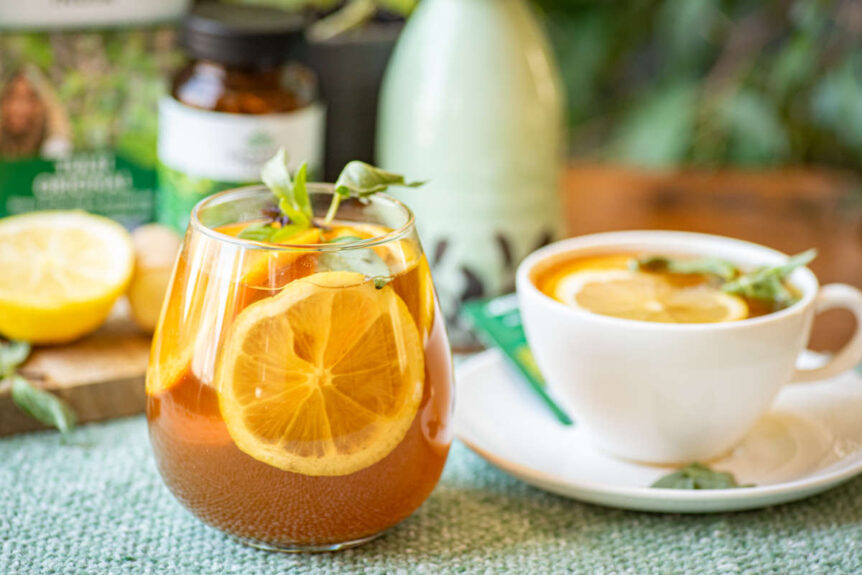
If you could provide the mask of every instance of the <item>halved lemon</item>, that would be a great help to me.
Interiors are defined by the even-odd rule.
[[[706,285],[688,286],[677,286],[656,275],[624,270],[604,270],[573,273],[557,282],[554,295],[559,301],[597,314],[632,320],[669,323],[709,323],[735,321],[748,317],[748,307],[743,299]]]
[[[238,316],[229,333],[217,379],[222,416],[237,447],[254,458],[286,471],[315,476],[337,476],[350,474],[379,462],[401,442],[416,416],[423,392],[424,360],[420,335],[405,303],[389,285],[378,290],[358,272],[320,272],[290,283],[277,296],[252,304]]]
[[[75,340],[95,330],[104,322],[117,298],[126,290],[133,273],[134,251],[130,235],[122,226],[106,218],[78,211],[45,211],[0,219],[0,331],[5,337],[40,344],[54,344]]]

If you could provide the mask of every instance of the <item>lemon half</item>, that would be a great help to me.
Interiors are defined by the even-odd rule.
[[[78,211],[48,211],[9,217],[0,221],[0,332],[8,338],[27,341],[36,344],[51,344],[72,341],[93,331],[104,322],[117,298],[126,290],[133,273],[134,251],[130,235],[122,226],[106,218]]]

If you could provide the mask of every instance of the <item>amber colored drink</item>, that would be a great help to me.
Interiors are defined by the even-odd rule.
[[[295,282],[313,281],[330,260],[311,250],[271,255],[264,274],[255,259],[242,254],[229,240],[214,249],[211,238],[194,238],[191,231],[175,272],[174,283],[165,305],[160,331],[156,336],[148,381],[148,417],[151,439],[158,467],[167,486],[180,502],[206,523],[259,546],[288,550],[335,549],[367,540],[408,517],[430,495],[442,472],[451,442],[452,368],[448,341],[433,291],[428,265],[416,242],[408,237],[373,247],[395,272],[381,292],[388,295],[413,325],[421,343],[421,371],[415,406],[406,408],[409,418],[397,432],[397,441],[367,465],[359,460],[361,468],[344,473],[337,468],[315,466],[316,449],[323,454],[320,441],[285,442],[284,450],[312,471],[286,469],[294,459],[281,459],[279,443],[273,448],[269,429],[281,420],[277,400],[267,404],[262,416],[250,415],[242,421],[263,430],[260,456],[255,443],[249,449],[229,423],[232,405],[225,395],[226,386],[236,385],[224,364],[230,362],[229,347],[237,345],[235,334],[243,320],[278,299]],[[380,386],[382,397],[392,384],[383,370],[356,365],[356,373],[334,377],[335,385]],[[320,232],[319,243],[331,241],[334,236],[360,234],[367,238],[393,231],[348,223]],[[374,341],[387,339],[385,328],[373,328],[349,347],[370,346],[356,361],[374,362]],[[332,330],[350,333],[351,322],[336,321],[336,313],[348,312],[335,307],[319,320],[333,325],[310,327],[331,336]],[[362,451],[364,427],[342,435],[361,447],[343,450],[352,456]],[[331,437],[338,443],[339,412],[326,405]],[[357,401],[351,409],[361,412],[377,400],[348,392]],[[222,235],[236,235],[246,224],[218,226]],[[409,343],[390,346],[394,355],[409,354]],[[281,355],[262,355],[248,360],[273,363]],[[350,288],[373,298],[377,292],[362,286]],[[292,353],[306,345],[297,335]],[[254,400],[239,393],[236,397],[254,407]],[[304,406],[288,406],[302,417]],[[270,347],[278,345],[276,336],[265,342]],[[276,454],[266,460],[268,444]],[[222,267],[226,275],[208,271]],[[263,379],[279,381],[263,372]],[[379,361],[389,361],[381,350]],[[265,321],[282,321],[280,316]]]

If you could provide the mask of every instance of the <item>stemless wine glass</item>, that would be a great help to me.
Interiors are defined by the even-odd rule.
[[[439,479],[452,439],[452,366],[449,345],[430,275],[408,207],[381,193],[366,201],[345,200],[333,224],[311,228],[291,237],[289,245],[266,244],[237,237],[241,231],[275,209],[275,199],[264,186],[222,192],[201,201],[194,210],[154,338],[147,380],[147,412],[151,441],[160,473],[173,495],[203,521],[254,546],[287,551],[335,550],[366,542],[410,515],[429,495]],[[308,187],[316,216],[324,214],[333,196],[332,186],[313,185]]]

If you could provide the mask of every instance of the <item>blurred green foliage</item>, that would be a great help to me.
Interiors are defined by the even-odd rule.
[[[567,91],[572,153],[583,158],[621,160],[645,166],[816,163],[858,169],[862,163],[862,5],[858,0],[806,0],[784,1],[736,0],[628,0],[622,3],[597,0],[534,0],[542,12],[557,54]]]

